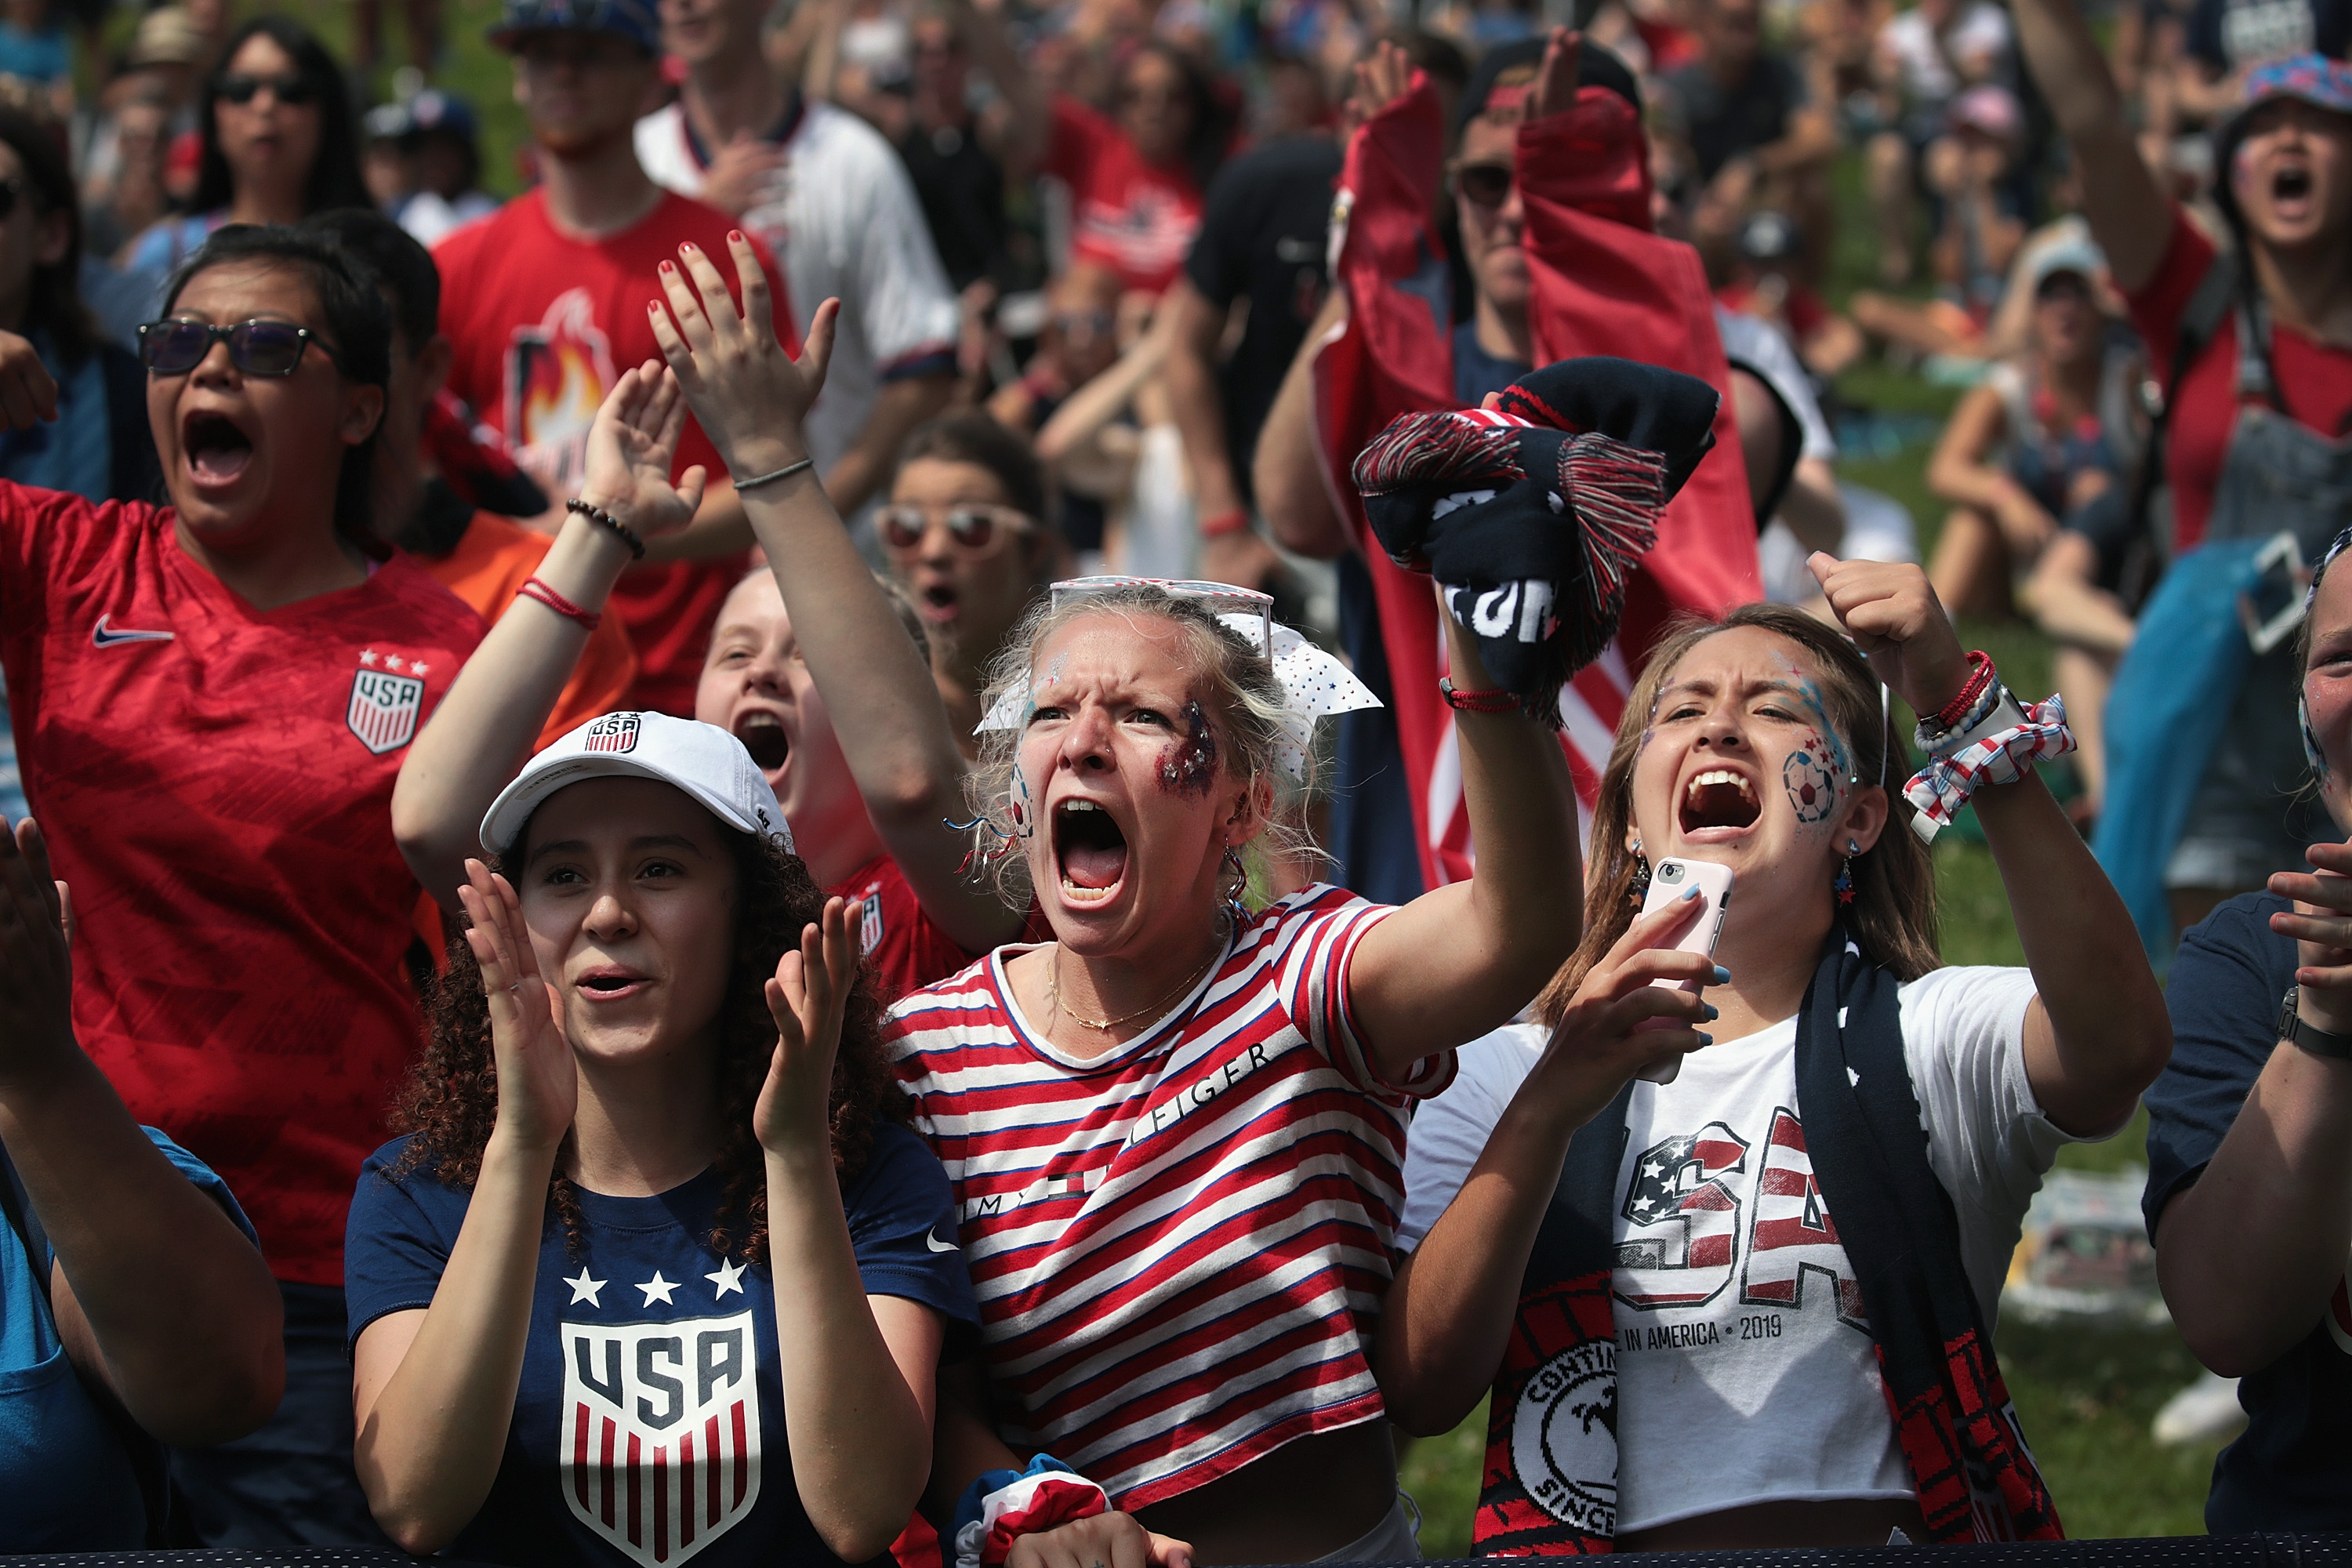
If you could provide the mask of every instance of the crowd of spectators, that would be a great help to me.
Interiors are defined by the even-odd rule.
[[[527,133],[513,173],[487,166],[481,108],[436,81],[451,25],[438,0],[406,0],[399,71],[366,0],[345,61],[292,14],[14,0],[0,5],[0,1357],[39,1409],[0,1421],[0,1546],[393,1544],[505,1562],[749,1559],[1057,1564],[1412,1556],[1382,1417],[1429,1433],[1496,1399],[1482,1546],[1579,1552],[2058,1533],[1989,1342],[2003,1246],[2063,1142],[2113,1134],[2154,1083],[2148,1225],[2191,1347],[2246,1382],[2254,1432],[2216,1474],[2216,1528],[2346,1526],[2351,991],[2351,585],[2323,574],[2352,516],[2352,15],[2345,0],[506,0],[495,28]],[[1535,696],[1486,675],[1501,624],[1542,642],[1578,616],[1530,568],[1477,598],[1375,527],[1376,447],[1444,410],[1476,410],[1486,453],[1550,422],[1646,462],[1639,560],[1591,658]],[[1736,1307],[1794,1327],[1705,1387],[1632,1338],[1606,1388],[1608,1447],[1513,1447],[1555,1368],[1617,1352],[1591,1215],[1616,1227],[1618,1313],[1700,1312],[1664,1275],[1753,1253]],[[1939,969],[1929,839],[1954,803],[1915,783],[1888,690],[1936,737],[1993,735],[1956,789],[2010,877],[2024,967]],[[1874,375],[1955,389],[1924,475],[1935,518],[1840,474],[1841,446],[1880,439]],[[1710,960],[1643,900],[1669,853],[1738,860],[1741,897]],[[2060,706],[2020,706],[1952,622],[2022,617],[2052,642]],[[1435,502],[1488,552],[1521,548],[1497,468]],[[1830,1051],[1916,1083],[1918,1100],[1846,1101]],[[2001,1483],[1955,1505],[1919,1457],[1940,1442]],[[2253,1257],[2263,1309],[2212,1277],[2221,1255]],[[1715,1344],[1720,1314],[1671,1320],[1675,1355]],[[1789,1408],[1770,1444],[1710,1410]],[[1858,1158],[1924,1128],[1917,1159]]]

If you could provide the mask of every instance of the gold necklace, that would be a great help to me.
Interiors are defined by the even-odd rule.
[[[1053,1011],[1090,1030],[1107,1033],[1141,1018],[1161,1012],[1194,985],[1224,952],[1223,943],[1211,952],[1207,960],[1176,988],[1154,1003],[1124,1016],[1098,1020],[1087,1018],[1070,1010],[1060,1001],[1058,988],[1058,963],[1061,947],[1057,941],[1049,962],[1048,994]]]

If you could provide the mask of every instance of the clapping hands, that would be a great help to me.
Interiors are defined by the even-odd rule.
[[[545,1152],[560,1145],[575,1118],[578,1095],[577,1068],[553,992],[544,980],[512,885],[476,858],[465,861],[468,882],[457,893],[472,925],[466,936],[479,969],[488,1008],[498,1079],[497,1130],[525,1148]]]
[[[859,953],[851,927],[849,902],[837,897],[827,900],[819,920],[804,927],[800,948],[783,954],[763,991],[779,1035],[769,1073],[754,1109],[754,1131],[761,1144],[772,1155],[819,1152],[830,1157],[830,1107],[832,1078],[847,1004],[856,983]]]
[[[681,531],[693,520],[706,488],[707,475],[700,464],[688,468],[674,485],[669,475],[688,410],[676,378],[657,363],[650,361],[625,372],[597,410],[587,441],[581,499],[614,514],[643,538]]]

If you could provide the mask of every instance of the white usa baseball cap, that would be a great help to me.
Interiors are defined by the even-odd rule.
[[[485,850],[500,856],[519,840],[530,816],[552,795],[573,784],[598,777],[640,777],[660,781],[682,790],[730,827],[750,834],[781,837],[788,852],[795,847],[776,795],[741,742],[720,727],[652,711],[606,713],[573,730],[534,756],[497,797],[483,818],[478,836]]]

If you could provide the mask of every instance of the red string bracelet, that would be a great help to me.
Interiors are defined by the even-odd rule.
[[[1202,518],[1198,524],[1198,531],[1202,538],[1216,538],[1244,531],[1249,527],[1249,515],[1244,509],[1235,508]]]
[[[1991,658],[1982,650],[1972,650],[1967,656],[1971,670],[1970,678],[1955,698],[1935,715],[1938,728],[1949,730],[1959,722],[1993,680],[1995,672]]]
[[[516,592],[519,598],[530,598],[582,626],[589,633],[593,634],[601,624],[601,613],[589,611],[572,602],[534,575],[524,582]]]
[[[1519,705],[1517,696],[1507,689],[1497,689],[1482,690],[1465,691],[1454,688],[1448,678],[1440,678],[1440,690],[1445,702],[1452,710],[1492,713],[1501,713],[1514,711]]]

